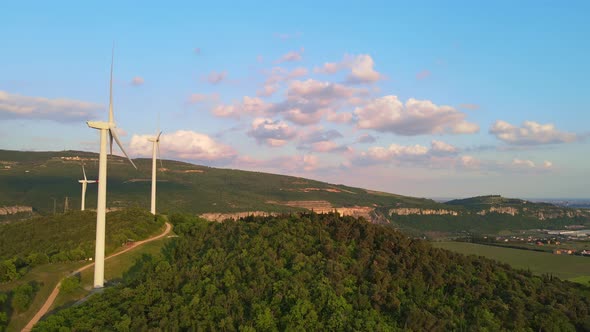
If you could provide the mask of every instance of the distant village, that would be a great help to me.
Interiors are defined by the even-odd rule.
[[[512,246],[524,249],[530,249],[520,246],[524,245],[537,247],[539,251],[551,251],[557,255],[569,255],[590,256],[590,229],[585,229],[586,226],[580,225],[572,225],[564,227],[567,229],[559,230],[550,230],[540,229],[525,231],[521,235],[496,236],[492,241],[507,246]],[[492,240],[484,237],[487,241]]]

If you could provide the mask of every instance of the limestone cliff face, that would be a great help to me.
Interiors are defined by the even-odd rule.
[[[389,212],[390,215],[396,214],[397,215],[451,215],[456,216],[460,214],[456,211],[452,210],[440,209],[431,209],[411,208],[397,208],[393,209],[390,209]]]
[[[492,213],[507,214],[513,216],[519,214],[519,210],[515,208],[511,207],[495,207],[493,206],[487,210],[482,210],[476,213],[480,215],[485,215],[488,213]]]
[[[580,210],[573,210],[556,208],[554,209],[536,209],[522,208],[522,211],[514,207],[492,206],[492,207],[475,212],[465,211],[461,212],[453,210],[441,209],[431,209],[413,208],[409,207],[405,208],[394,208],[389,210],[389,215],[407,216],[410,215],[448,215],[457,216],[461,214],[464,215],[468,215],[474,213],[483,216],[492,213],[504,214],[512,216],[521,215],[537,217],[540,220],[546,220],[558,218],[590,217],[590,211]]]
[[[318,208],[317,207],[312,210],[316,213],[329,213],[336,212],[343,216],[362,217],[369,221],[373,221],[373,216],[372,214],[375,208],[358,206],[359,207],[346,207],[348,208],[340,207],[336,208],[332,207]],[[228,219],[232,219],[236,220],[250,216],[275,216],[280,215],[280,213],[259,211],[248,211],[246,212],[224,213],[209,213],[201,214],[200,217],[212,221],[220,222]]]
[[[540,211],[534,211],[533,214],[536,217],[541,220],[560,218],[568,218],[581,217],[586,216],[586,217],[590,216],[590,213],[580,210],[542,210]]]
[[[32,207],[28,206],[20,206],[16,205],[18,206],[6,206],[0,207],[0,215],[9,215],[24,212],[32,213]]]

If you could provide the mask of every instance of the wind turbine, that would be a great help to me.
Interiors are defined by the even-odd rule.
[[[106,197],[107,173],[107,133],[110,141],[110,151],[112,156],[113,138],[121,150],[135,168],[138,169],[125,151],[118,136],[116,129],[116,125],[114,121],[113,108],[112,82],[114,55],[114,48],[113,50],[110,75],[110,82],[109,117],[108,122],[91,121],[87,121],[87,125],[91,128],[100,130],[100,145],[99,168],[98,189],[97,212],[97,219],[95,257],[94,280],[94,288],[102,288],[104,285],[104,265],[105,243]]]
[[[82,165],[83,172],[84,178],[83,180],[79,180],[79,184],[80,182],[82,185],[82,192],[81,207],[81,211],[84,211],[85,209],[85,198],[87,186],[88,183],[95,183],[98,181],[94,180],[87,180],[86,174],[85,172],[84,165]]]
[[[159,147],[160,137],[163,131],[161,131],[154,137],[148,138],[148,142],[149,141],[153,143],[152,164],[152,176],[151,199],[151,212],[154,216],[156,213],[156,160],[157,156],[156,155],[156,151],[158,156],[160,155],[160,151]],[[162,162],[160,157],[160,163],[162,167]]]

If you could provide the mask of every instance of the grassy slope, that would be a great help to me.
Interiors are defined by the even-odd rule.
[[[550,253],[546,253],[515,249],[459,242],[432,242],[433,246],[469,255],[471,254],[494,259],[520,269],[527,269],[536,274],[551,274],[560,278],[575,281],[582,281],[589,280],[590,276],[590,259],[585,257],[554,255]]]
[[[164,238],[150,242],[126,253],[105,261],[105,280],[112,281],[122,278],[124,273],[143,255],[148,255],[159,256],[162,248],[171,238]],[[66,307],[89,294],[93,284],[93,276],[94,270],[91,268],[83,271],[80,276],[81,288],[78,290],[69,294],[60,293],[50,310]]]
[[[49,295],[60,280],[68,275],[73,271],[88,263],[84,262],[68,262],[62,263],[47,264],[35,267],[22,278],[16,281],[2,284],[0,284],[0,291],[9,291],[19,285],[28,283],[35,280],[39,285],[39,290],[35,295],[29,307],[26,311],[19,313],[13,313],[9,318],[9,323],[7,331],[20,331],[42,306]]]

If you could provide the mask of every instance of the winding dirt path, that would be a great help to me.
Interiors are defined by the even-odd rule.
[[[62,279],[55,287],[41,308],[34,316],[29,322],[21,331],[31,331],[33,327],[47,312],[55,300],[58,294],[61,283],[64,280]],[[170,223],[166,222],[166,228],[163,233],[153,237],[144,240],[138,241],[134,243],[130,246],[121,251],[115,253],[105,258],[105,261],[134,249],[146,243],[157,240],[165,236],[170,233],[172,227]],[[93,266],[94,264],[93,262],[74,271],[69,275],[74,275],[83,271]]]

